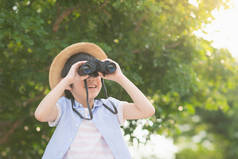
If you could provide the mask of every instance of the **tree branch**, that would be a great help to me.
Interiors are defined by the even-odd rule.
[[[104,2],[100,7],[100,8],[104,8],[109,2],[110,1],[106,0]]]
[[[166,49],[172,49],[178,46],[182,43],[181,39],[180,41],[178,41],[169,45],[165,46]]]
[[[8,139],[8,138],[15,130],[23,121],[25,119],[20,119],[22,120],[18,120],[14,122],[12,128],[11,126],[10,130],[8,130],[6,134],[0,139],[0,144],[4,144]]]
[[[69,8],[62,12],[62,13],[56,20],[53,26],[53,31],[56,32],[58,31],[60,25],[64,19],[65,18],[71,14],[76,8],[77,10],[77,7],[72,7],[74,8]]]
[[[136,24],[135,32],[139,31],[139,30],[141,26],[141,25],[147,17],[145,14]]]
[[[17,119],[13,124],[12,126],[12,123],[7,121],[8,122],[0,122],[1,127],[3,124],[6,129],[7,125],[11,128],[6,132],[4,136],[0,138],[0,145],[6,143],[10,135],[12,135],[15,131],[22,123],[25,119],[26,117],[19,120]],[[25,106],[41,98],[42,98],[44,90],[43,92],[42,90],[41,94],[40,94],[34,98],[30,99],[23,103],[23,106]]]

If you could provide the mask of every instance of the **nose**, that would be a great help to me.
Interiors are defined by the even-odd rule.
[[[87,78],[87,81],[92,81],[94,77],[90,76]]]
[[[95,77],[99,76],[98,72],[95,72],[88,74],[93,77]]]
[[[99,76],[95,77],[93,76],[89,76],[87,79],[88,83],[89,82],[96,80],[98,77],[99,79]]]

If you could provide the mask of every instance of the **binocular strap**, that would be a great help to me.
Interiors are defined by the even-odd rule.
[[[74,99],[72,97],[71,100],[72,108],[74,112],[80,116],[80,118],[87,120],[92,120],[93,118],[92,111],[89,104],[88,93],[87,81],[85,79],[84,81],[84,85],[86,89],[87,106],[89,113],[90,117],[88,118],[85,117],[79,112],[74,108],[73,107],[73,106],[75,103]],[[103,102],[103,106],[111,112],[111,113],[116,114],[118,113],[117,109],[113,102],[112,103],[109,99],[109,101],[113,107],[114,110],[113,110],[105,104]],[[102,85],[103,86],[104,94],[106,97],[107,99],[108,97],[107,90],[103,79],[101,79]]]

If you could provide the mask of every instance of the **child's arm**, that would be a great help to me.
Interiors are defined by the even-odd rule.
[[[118,79],[117,83],[119,83],[126,91],[131,98],[133,102],[134,103],[127,103],[123,104],[123,116],[125,120],[130,119],[136,119],[147,118],[151,116],[155,113],[155,110],[152,104],[151,103],[139,89],[125,76],[123,75],[122,77]]]
[[[62,95],[63,94],[65,89],[69,89],[70,91],[70,84],[72,84],[76,76],[79,76],[76,71],[79,66],[84,63],[85,63],[85,61],[81,61],[76,63],[71,67],[69,72],[66,77],[61,80],[43,99],[38,106],[34,114],[36,119],[42,122],[54,121],[57,117],[58,113],[58,108],[57,110],[56,104],[58,100]],[[87,76],[83,76],[81,80],[83,80],[87,78]]]
[[[123,104],[123,115],[124,119],[135,119],[146,118],[152,116],[155,112],[155,110],[152,104],[151,103],[139,89],[122,73],[119,66],[116,62],[112,61],[113,62],[117,65],[117,70],[113,74],[107,75],[104,77],[101,73],[100,76],[101,76],[106,79],[112,80],[116,82],[122,86],[129,95],[133,101],[133,103],[127,103]]]

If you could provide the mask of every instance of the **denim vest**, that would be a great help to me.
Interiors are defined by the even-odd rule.
[[[131,157],[126,144],[124,141],[121,131],[120,126],[117,115],[113,114],[102,105],[102,102],[111,108],[113,108],[109,101],[113,102],[117,108],[120,102],[120,101],[114,98],[110,97],[107,99],[95,100],[94,104],[94,108],[92,110],[93,116],[92,120],[96,127],[104,138],[109,147],[110,148],[115,159],[131,159]],[[76,135],[78,131],[80,124],[82,120],[73,110],[71,106],[71,101],[64,97],[62,97],[58,100],[57,105],[60,106],[61,111],[61,115],[59,121],[55,130],[49,142],[43,155],[42,159],[62,159],[68,150]],[[76,100],[75,103],[75,107],[82,115],[84,110]]]

